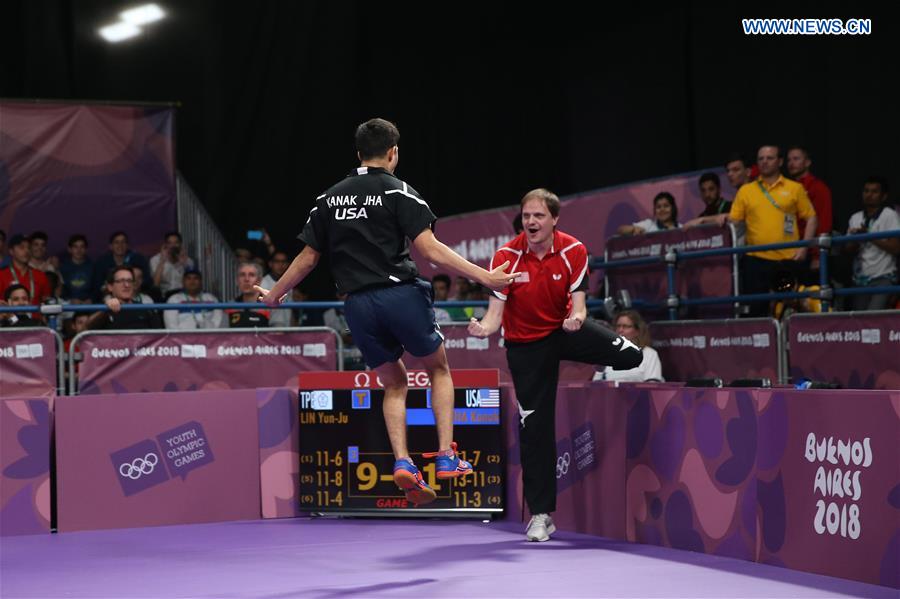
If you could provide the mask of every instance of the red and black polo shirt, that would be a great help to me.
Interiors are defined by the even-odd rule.
[[[553,234],[551,249],[540,260],[533,252],[529,251],[526,236],[522,233],[500,248],[495,254],[491,264],[491,270],[509,259],[511,266],[509,272],[522,272],[519,279],[499,292],[494,292],[497,297],[506,302],[502,320],[505,339],[511,342],[527,342],[539,340],[560,328],[571,309],[571,294],[576,291],[588,291],[588,253],[584,245],[572,236],[557,230]]]

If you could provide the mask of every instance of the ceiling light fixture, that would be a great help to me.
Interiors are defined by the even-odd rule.
[[[100,36],[110,43],[117,43],[139,35],[144,31],[140,27],[160,20],[167,15],[158,4],[152,3],[138,6],[119,13],[120,21],[103,27],[98,30]]]
[[[165,17],[165,12],[156,4],[151,3],[143,5],[124,11],[119,15],[122,21],[138,26],[157,21]]]
[[[100,35],[107,41],[111,43],[116,43],[136,36],[141,33],[141,29],[134,24],[123,22],[119,22],[103,27],[99,31]]]

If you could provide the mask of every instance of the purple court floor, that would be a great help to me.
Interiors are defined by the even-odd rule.
[[[162,598],[166,597],[291,599],[296,598],[388,597],[742,597],[899,597],[896,590],[725,558],[611,541],[572,533],[557,533],[549,543],[526,543],[520,525],[463,521],[427,521],[295,519],[85,532],[0,539],[0,597]]]

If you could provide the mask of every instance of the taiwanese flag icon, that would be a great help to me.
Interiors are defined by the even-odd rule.
[[[371,409],[371,397],[370,390],[353,390],[351,397],[351,405],[352,409]]]

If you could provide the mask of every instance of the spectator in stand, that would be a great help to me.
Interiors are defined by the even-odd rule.
[[[683,228],[688,228],[707,224],[724,225],[732,203],[724,199],[721,195],[721,184],[718,175],[712,172],[708,172],[701,175],[699,182],[701,198],[705,204],[705,208],[697,217],[686,222]]]
[[[0,294],[4,294],[9,285],[22,284],[28,292],[28,296],[37,304],[41,303],[47,298],[51,296],[51,291],[48,279],[42,271],[32,268],[29,264],[31,257],[30,240],[21,234],[15,234],[10,238],[9,249],[12,260],[8,266],[0,271]]]
[[[47,255],[48,237],[47,233],[43,231],[35,231],[29,236],[31,255],[31,259],[29,263],[31,267],[44,272],[58,272],[59,262],[58,258],[54,256],[48,257]]]
[[[243,262],[238,265],[237,274],[237,282],[239,293],[234,299],[235,302],[252,303],[256,304],[260,294],[254,289],[254,285],[259,285],[262,280],[262,268],[255,262]],[[246,328],[269,327],[270,313],[269,309],[255,309],[245,308],[243,309],[229,309],[225,311],[228,316],[229,326],[233,328]]]
[[[215,329],[224,328],[224,311],[218,310],[210,310],[184,311],[166,310],[163,315],[166,328],[176,330]],[[202,275],[197,269],[187,268],[184,273],[180,291],[175,292],[168,298],[167,303],[171,304],[194,303],[218,303],[219,299],[215,295],[203,291]]]
[[[162,298],[166,298],[181,288],[185,270],[194,268],[194,262],[187,254],[183,246],[183,240],[181,234],[176,231],[171,231],[165,234],[164,241],[159,252],[150,259],[150,268],[153,278],[153,286],[159,289]]]
[[[622,225],[618,230],[618,234],[623,235],[634,235],[676,229],[682,226],[677,222],[678,210],[674,197],[671,193],[664,191],[657,194],[653,200],[653,207],[654,217],[650,218],[628,225]]]
[[[149,266],[145,257],[140,254],[129,249],[128,235],[121,231],[116,231],[109,237],[109,251],[100,256],[94,264],[92,283],[93,294],[95,299],[101,299],[108,291],[107,275],[114,267],[124,265],[142,270],[142,278],[145,282],[150,280]]]
[[[855,256],[853,264],[853,281],[855,286],[870,287],[896,285],[898,281],[898,271],[897,258],[900,253],[900,237],[867,241],[860,243],[849,243],[844,246],[844,251]],[[882,177],[872,176],[867,179],[864,185],[862,195],[863,210],[854,213],[849,220],[848,234],[872,233],[900,229],[900,216],[895,209],[888,205],[889,183]],[[889,294],[853,295],[851,305],[854,310],[881,310],[889,307]]]
[[[432,280],[432,289],[435,302],[442,301],[447,301],[448,297],[451,280],[448,275],[439,273],[434,276]],[[450,322],[453,320],[448,309],[438,307],[434,307],[435,319],[437,323]]]
[[[343,348],[344,370],[365,370],[365,365],[361,351],[354,343],[346,317],[343,308],[330,308],[324,311],[323,316],[324,325],[332,329],[342,338],[343,344]],[[336,296],[337,301],[345,302],[349,294],[343,293],[337,293]]]
[[[69,238],[67,250],[69,255],[60,265],[60,271],[63,281],[63,297],[73,303],[89,303],[92,299],[93,291],[91,286],[93,269],[93,263],[87,256],[88,241],[84,234],[74,234]]]
[[[830,188],[821,180],[814,176],[809,170],[812,162],[806,149],[799,146],[794,146],[788,149],[786,168],[790,177],[796,181],[802,184],[811,202],[817,217],[817,226],[815,232],[816,236],[832,232],[832,196]],[[819,248],[810,248],[810,268],[816,271],[819,267]],[[805,221],[799,221],[800,230],[805,230]]]
[[[28,327],[43,326],[43,322],[26,313],[4,312],[0,312],[0,327]],[[28,291],[22,284],[12,284],[5,289],[3,299],[0,304],[7,306],[28,306],[32,303],[29,296]]]
[[[71,317],[63,321],[63,350],[67,354],[73,351],[78,352],[79,350],[78,346],[73,346],[73,342],[76,336],[87,329],[87,324],[90,318],[90,314],[82,312],[73,313]],[[76,360],[74,363],[76,377],[79,371],[80,365],[80,360]],[[68,388],[69,373],[67,368],[64,374]]]
[[[126,264],[121,264],[110,269],[106,284],[108,296],[103,300],[109,311],[97,311],[89,318],[86,328],[91,330],[102,329],[122,330],[137,329],[163,329],[163,322],[157,310],[123,310],[122,306],[136,303],[135,298],[137,291],[135,273],[138,269]]]
[[[643,356],[642,362],[638,367],[627,370],[614,370],[608,366],[594,374],[593,380],[611,380],[625,382],[664,381],[661,368],[661,364],[657,351],[651,347],[651,339],[648,325],[639,312],[632,310],[625,310],[618,313],[615,319],[615,332],[624,337],[640,348]]]
[[[8,254],[6,242],[7,240],[6,234],[4,230],[0,229],[0,269],[6,268],[11,262],[9,254]]]
[[[775,301],[773,305],[772,314],[775,319],[786,322],[792,313],[819,313],[823,311],[822,301],[815,297],[806,297],[804,298],[792,298]],[[788,269],[776,271],[771,291],[779,293],[804,292],[817,292],[821,290],[820,285],[802,285],[798,279],[796,273]]]
[[[60,274],[54,271],[48,271],[44,273],[47,278],[49,286],[51,290],[51,295],[45,299],[43,303],[50,304],[59,303],[61,305],[63,296],[63,282]]]
[[[265,255],[270,258],[278,251],[275,245],[265,228],[261,229],[263,236],[261,242],[265,250]]]
[[[234,249],[235,258],[239,263],[244,262],[253,262],[253,255],[251,251],[243,247],[238,247]]]
[[[48,283],[52,291],[50,296],[42,302],[46,305],[59,305],[61,306],[71,302],[63,295],[64,287],[60,273],[49,271],[44,274],[48,278]],[[55,321],[56,330],[62,334],[64,330],[64,324],[67,319],[71,319],[75,314],[70,311],[59,312]],[[48,327],[51,321],[47,321]]]
[[[474,301],[485,302],[489,301],[491,295],[489,290],[480,284],[472,284],[468,297],[469,301]],[[486,313],[486,308],[482,306],[471,306],[465,308],[465,312],[470,319],[474,317],[479,319],[483,318]]]
[[[324,326],[322,310],[312,309],[296,308],[291,310],[291,326],[298,327],[303,327]],[[310,301],[310,295],[302,285],[297,285],[292,291],[292,302],[305,302]]]
[[[62,297],[63,285],[59,273],[52,271],[45,272],[51,291],[51,295],[43,300],[42,304],[49,305],[62,305],[68,302]],[[70,318],[73,312],[61,312],[56,321],[57,329],[61,331],[64,319]]]
[[[275,284],[284,274],[290,263],[286,253],[275,249],[268,262],[269,272],[263,279],[261,286],[267,289],[273,288]],[[272,309],[270,319],[270,326],[275,327],[287,327],[291,326],[291,309]]]
[[[254,261],[258,258],[262,259],[261,266],[265,269],[267,260],[277,251],[277,249],[267,231],[263,228],[258,227],[247,231],[247,238],[241,241],[241,245],[235,250],[236,257],[238,261]]]
[[[143,272],[140,268],[134,268],[135,286],[134,302],[143,304],[164,303],[156,287],[150,287],[150,293],[145,293],[139,290],[144,289]]]
[[[473,284],[470,280],[465,277],[460,276],[456,278],[455,285],[456,283],[456,294],[454,297],[455,300],[461,301],[467,298]]]
[[[64,349],[67,353],[70,349],[72,340],[80,333],[88,329],[86,327],[90,317],[90,314],[84,312],[74,313],[74,314],[71,318],[64,321]]]
[[[783,162],[779,148],[773,145],[766,145],[759,148],[757,159],[760,175],[758,180],[744,185],[739,189],[728,217],[731,222],[746,224],[746,245],[760,245],[795,241],[799,239],[798,219],[804,218],[807,222],[802,239],[812,239],[817,226],[817,219],[814,210],[802,185],[783,177],[780,170]],[[747,253],[743,260],[742,275],[742,294],[767,293],[776,272],[780,270],[798,271],[808,252],[806,247],[794,249],[766,250]],[[769,312],[767,302],[752,302],[749,308],[749,316],[767,316]]]
[[[738,153],[734,153],[726,160],[725,167],[726,175],[731,185],[735,190],[739,190],[744,185],[753,181],[751,165],[749,161],[742,155]]]
[[[262,257],[258,256],[254,256],[251,261],[259,266],[260,272],[263,273],[266,271],[266,260]]]
[[[449,299],[453,301],[465,301],[468,299],[473,283],[464,277],[461,276],[456,278],[456,295]],[[464,307],[451,307],[446,309],[453,321],[461,321],[466,322],[470,319]]]

